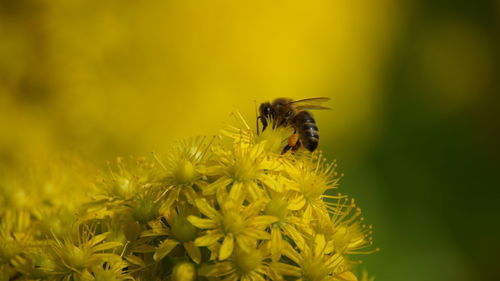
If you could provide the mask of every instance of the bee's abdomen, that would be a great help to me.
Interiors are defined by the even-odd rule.
[[[314,119],[311,114],[307,111],[302,111],[297,114],[295,118],[295,126],[300,136],[301,141],[305,148],[312,152],[318,147],[319,139],[318,128]]]

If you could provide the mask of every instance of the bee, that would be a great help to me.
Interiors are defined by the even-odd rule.
[[[288,143],[282,151],[282,155],[289,150],[296,151],[302,146],[312,152],[318,147],[319,140],[318,128],[312,114],[307,110],[314,109],[331,109],[317,104],[331,100],[325,97],[311,98],[294,101],[289,98],[277,98],[272,103],[268,102],[262,103],[259,108],[259,115],[257,118],[257,131],[259,124],[259,119],[263,127],[262,132],[271,124],[273,129],[280,127],[292,127],[294,130],[294,134],[288,138]]]

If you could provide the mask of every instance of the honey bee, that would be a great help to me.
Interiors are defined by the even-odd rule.
[[[277,98],[272,103],[268,102],[262,103],[259,108],[259,115],[257,118],[257,131],[260,119],[263,127],[262,132],[268,127],[270,122],[273,129],[280,127],[292,127],[294,130],[294,134],[288,138],[288,143],[282,151],[282,155],[289,150],[296,151],[303,145],[307,149],[312,152],[318,147],[319,140],[318,128],[312,114],[307,110],[316,109],[331,109],[318,105],[331,99],[324,97],[319,98],[311,98],[294,101],[289,98]]]

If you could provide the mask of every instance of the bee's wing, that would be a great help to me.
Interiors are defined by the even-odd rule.
[[[295,108],[299,110],[327,110],[331,109],[330,107],[326,107],[318,105],[306,104],[304,105],[296,106]]]
[[[290,104],[307,103],[313,103],[315,104],[329,101],[331,99],[327,97],[319,97],[317,98],[310,98],[298,100],[290,102]]]
[[[326,102],[330,100],[330,98],[324,97],[320,97],[318,98],[311,98],[294,101],[293,101],[288,104],[292,105],[294,105],[296,109],[301,110],[305,110],[320,109],[322,110],[331,109],[331,108],[318,105],[321,103]]]

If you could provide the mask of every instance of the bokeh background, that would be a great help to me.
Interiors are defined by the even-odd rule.
[[[0,173],[4,178],[27,165],[51,165],[51,160],[68,153],[95,167],[101,167],[118,156],[147,155],[152,151],[164,151],[173,140],[189,136],[214,134],[231,120],[231,112],[238,109],[253,125],[256,104],[282,96],[301,98],[329,96],[331,111],[315,112],[321,132],[321,147],[330,159],[336,158],[343,173],[342,190],[355,197],[364,210],[366,221],[375,227],[375,244],[383,250],[365,258],[365,267],[381,281],[463,281],[500,280],[499,165],[500,160],[498,103],[500,68],[500,1],[397,0],[313,1],[230,1],[34,0],[1,0],[0,5]]]

